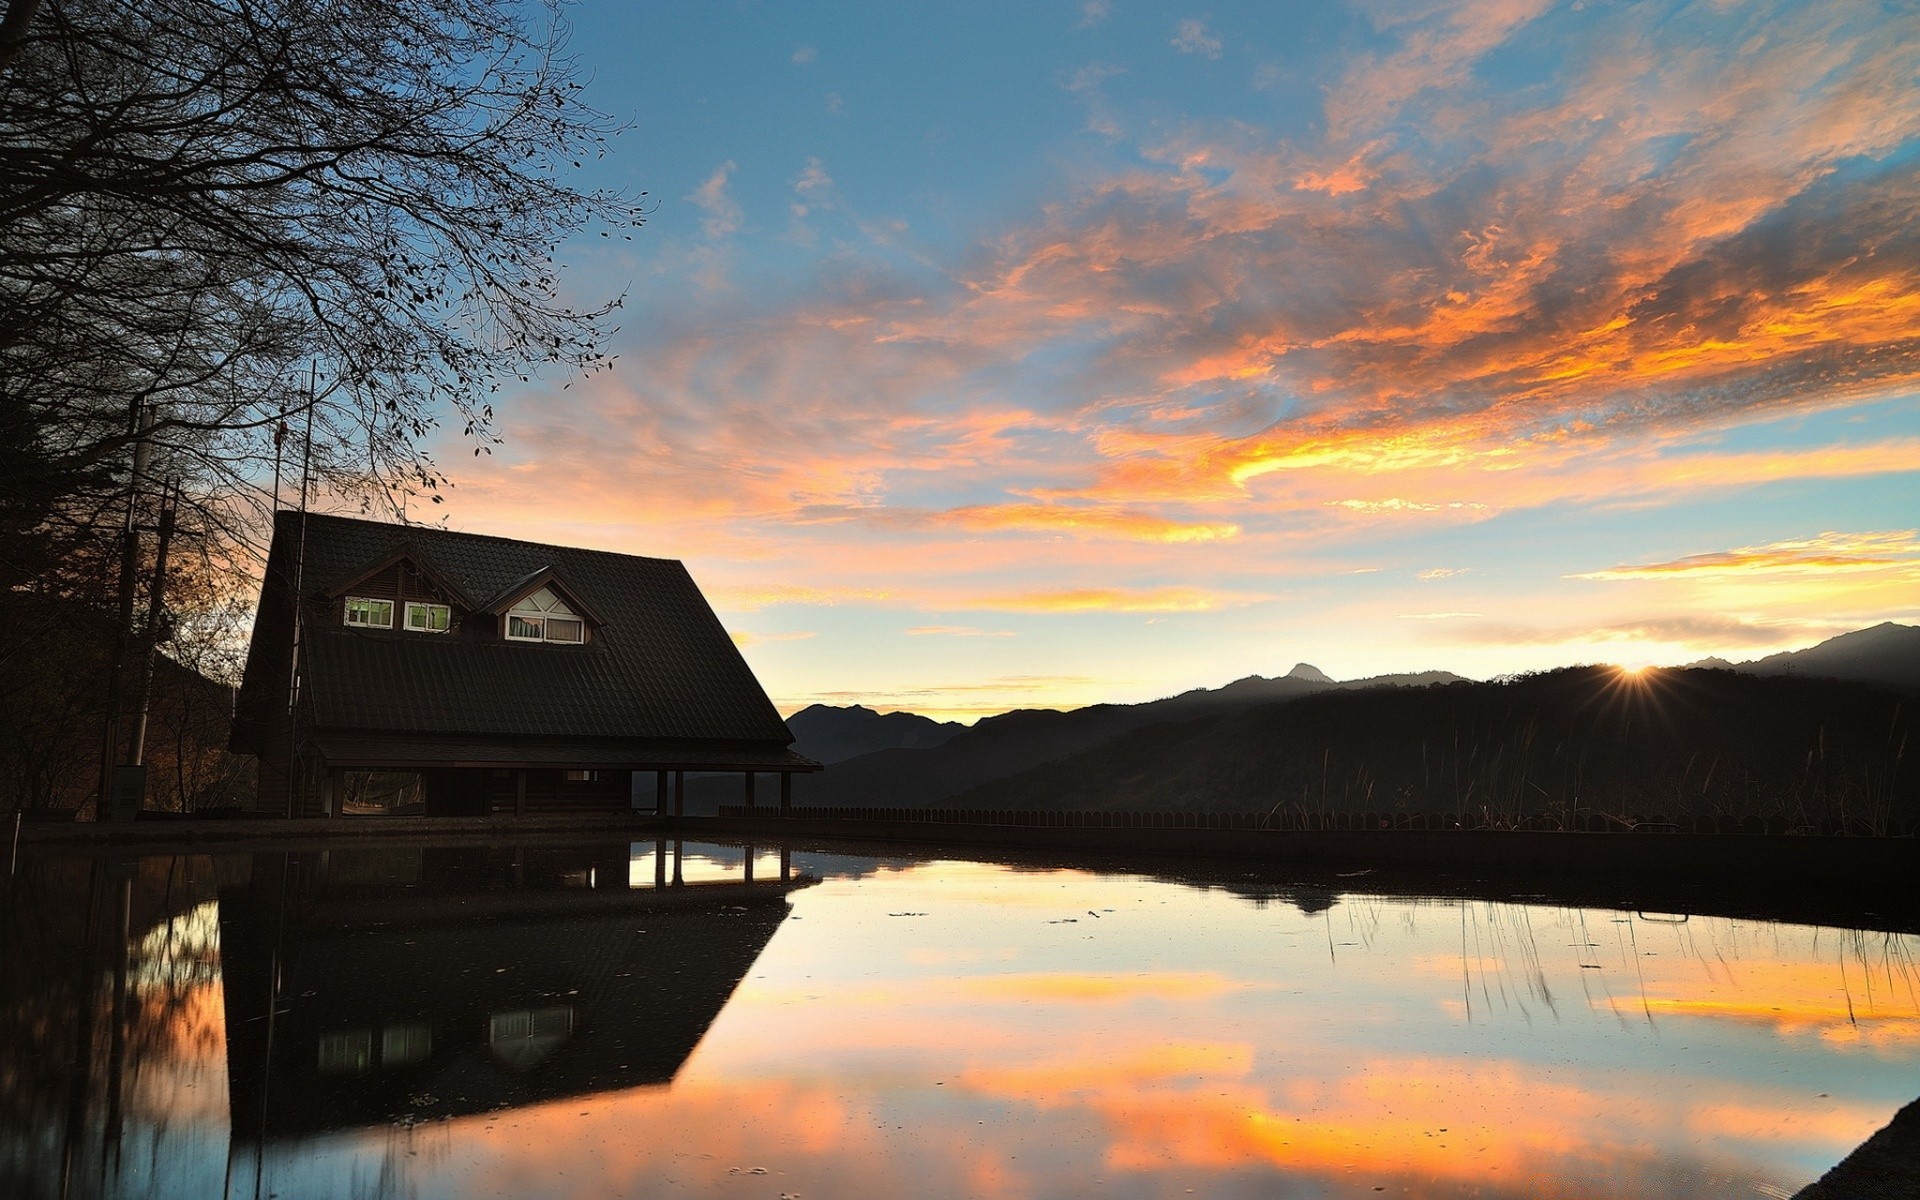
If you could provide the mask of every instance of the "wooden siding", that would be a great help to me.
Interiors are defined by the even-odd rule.
[[[327,610],[329,624],[344,625],[345,603],[350,598],[393,600],[395,606],[393,630],[404,630],[405,606],[408,601],[448,605],[452,610],[449,632],[431,636],[476,635],[492,637],[497,621],[485,614],[469,615],[429,578],[410,563],[403,560],[357,583],[330,603]]]

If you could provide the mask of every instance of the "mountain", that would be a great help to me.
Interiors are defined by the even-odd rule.
[[[794,750],[828,765],[871,752],[889,749],[925,749],[940,745],[966,728],[957,722],[937,722],[917,714],[902,712],[882,714],[861,705],[840,707],[816,704],[801,710],[787,719],[787,726],[796,738]]]
[[[1912,819],[1920,815],[1920,774],[1902,756],[1920,721],[1904,697],[1861,683],[1804,676],[1766,677],[1721,671],[1675,669],[1627,686],[1613,668],[1584,666],[1490,683],[1463,682],[1433,688],[1324,689],[1290,701],[1219,710],[1130,732],[1052,762],[978,784],[945,802],[952,807],[1130,811],[1474,812],[1484,807],[1509,816],[1560,808],[1616,814],[1776,816],[1798,825],[1844,815]]]
[[[1920,692],[1920,628],[1887,622],[1837,636],[1804,650],[1779,653],[1735,666],[1735,670],[1764,675],[1796,675],[1841,679],[1881,684]]]
[[[930,748],[893,747],[844,759],[820,774],[795,777],[794,801],[804,805],[932,806],[983,783],[1067,757],[1137,729],[1217,711],[1295,699],[1322,691],[1452,683],[1461,678],[1445,672],[1390,676],[1336,683],[1305,663],[1285,677],[1249,676],[1217,689],[1198,689],[1160,700],[1133,705],[1105,704],[1069,711],[1018,710],[982,719]],[[688,781],[689,812],[713,811],[713,805],[735,803],[738,784],[720,778]],[[808,753],[806,735],[791,720],[802,753]]]

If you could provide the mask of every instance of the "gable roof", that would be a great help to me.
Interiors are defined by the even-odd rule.
[[[793,737],[684,567],[677,561],[331,516],[305,517],[303,677],[315,734],[330,729],[401,733],[754,742],[787,746]],[[585,645],[551,645],[349,629],[327,611],[327,594],[401,552],[467,597],[503,597],[544,571],[564,579],[566,591],[603,624]],[[289,598],[301,534],[301,514],[279,512],[241,700],[242,712],[263,717],[283,673],[293,611]]]
[[[401,563],[406,563],[462,608],[471,609],[476,606],[458,587],[422,559],[410,542],[373,563],[326,588],[324,594],[330,598],[337,598],[347,594],[370,579]]]
[[[545,586],[554,592],[591,626],[597,627],[605,624],[604,620],[572,589],[553,567],[545,566],[512,583],[496,597],[478,606],[479,610],[498,616],[505,613],[515,605]]]

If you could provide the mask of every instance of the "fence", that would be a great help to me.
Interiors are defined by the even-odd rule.
[[[1498,814],[1412,813],[1314,813],[1132,812],[834,806],[796,807],[783,811],[770,806],[721,805],[717,815],[724,818],[1068,828],[1196,829],[1300,832],[1327,830],[1503,830],[1614,833],[1666,833],[1920,837],[1920,820],[1826,819],[1814,824],[1796,824],[1781,816],[1751,817],[1682,816],[1672,820],[1661,814],[1626,816],[1599,813],[1577,814],[1567,818],[1543,814],[1516,819]]]

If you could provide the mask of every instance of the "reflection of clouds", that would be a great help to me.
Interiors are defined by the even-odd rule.
[[[1149,879],[969,863],[820,859],[871,874],[860,883],[834,878],[794,895],[794,910],[671,1086],[603,1093],[432,1125],[416,1134],[374,1130],[273,1152],[265,1177],[282,1194],[314,1194],[389,1150],[394,1194],[562,1197],[657,1194],[728,1197],[764,1183],[767,1194],[1069,1197],[1118,1172],[1146,1194],[1390,1189],[1407,1196],[1682,1197],[1792,1190],[1885,1123],[1880,1094],[1910,1087],[1916,1020],[1909,937],[1851,938],[1835,931],[1713,919],[1661,925],[1617,912],[1353,895],[1330,917]],[[1861,1028],[1903,1030],[1862,1056],[1826,1040],[1849,993]],[[1712,1026],[1714,1046],[1689,1053],[1670,1033],[1687,1023]],[[221,1045],[217,1001],[174,1009],[180,1020],[213,1021],[212,1046]],[[697,861],[738,872],[736,848],[693,847]],[[1477,989],[1489,977],[1515,1004],[1483,1004]],[[1471,1020],[1459,1003],[1463,975],[1477,988]],[[225,1090],[194,1075],[209,1098]]]

